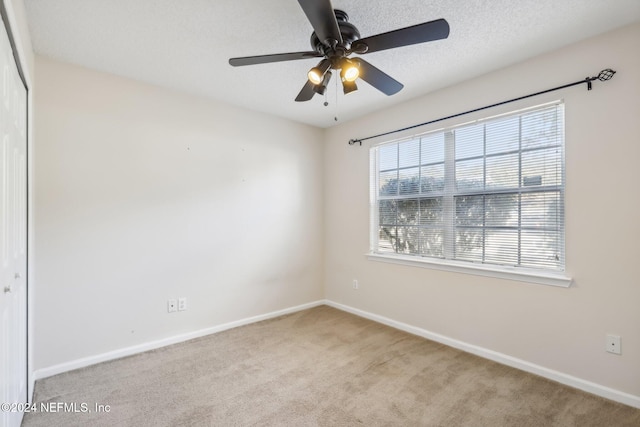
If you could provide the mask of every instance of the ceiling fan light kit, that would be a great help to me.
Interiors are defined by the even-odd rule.
[[[313,88],[314,92],[320,95],[324,95],[328,84],[332,76],[332,75],[331,71],[327,71],[324,76],[321,83],[316,85],[313,85]]]
[[[341,73],[341,77],[342,81],[353,82],[359,77],[359,65],[355,62],[348,59],[344,58],[342,62]]]
[[[324,94],[328,82],[331,77],[331,69],[340,71],[340,76],[345,94],[358,90],[355,81],[360,78],[378,90],[389,96],[401,91],[403,85],[376,67],[360,58],[356,60],[348,57],[353,54],[363,55],[368,53],[448,38],[449,26],[446,20],[440,19],[360,39],[360,33],[356,27],[348,21],[348,16],[343,10],[334,10],[330,0],[297,0],[314,30],[310,38],[312,51],[299,52],[232,58],[228,62],[233,66],[240,66],[314,58],[323,58],[318,65],[308,72],[308,79],[295,100],[299,102],[310,100],[316,93]]]
[[[309,81],[315,85],[320,85],[323,81],[325,73],[331,68],[331,61],[328,59],[323,59],[317,66],[311,69],[308,73],[308,77]]]

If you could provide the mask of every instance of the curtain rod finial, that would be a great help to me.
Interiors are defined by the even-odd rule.
[[[354,145],[355,143],[359,143],[360,146],[362,146],[362,140],[358,139],[350,139],[348,143],[350,144],[348,145]]]
[[[616,72],[617,71],[615,71],[611,69],[603,69],[599,74],[597,78],[601,81],[606,81],[611,79]]]

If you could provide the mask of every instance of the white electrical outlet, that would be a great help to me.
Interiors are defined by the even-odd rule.
[[[352,283],[353,289],[355,289],[355,290],[359,289],[359,283],[357,279],[354,279]]]
[[[606,335],[606,351],[615,354],[621,354],[621,338],[620,336],[612,335]]]
[[[187,309],[187,298],[185,297],[180,297],[178,300],[178,311],[183,311]]]
[[[176,312],[178,308],[177,307],[177,300],[175,299],[169,299],[167,302],[167,310],[170,314],[172,312]]]

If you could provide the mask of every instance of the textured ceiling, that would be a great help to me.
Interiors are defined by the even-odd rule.
[[[321,127],[333,126],[337,115],[339,123],[572,43],[640,20],[640,0],[395,0],[333,0],[334,8],[346,11],[350,19],[364,37],[444,17],[449,23],[451,31],[448,39],[369,54],[365,58],[406,86],[398,94],[388,97],[365,83],[359,82],[359,90],[346,96],[336,88],[336,77],[330,83],[327,98],[329,106],[324,106],[325,97],[316,95],[310,102],[293,102],[306,80],[306,72],[317,63],[317,58],[234,68],[227,63],[230,57],[310,50],[309,39],[312,29],[296,0],[24,0],[35,52],[44,56],[166,87],[200,95]]]

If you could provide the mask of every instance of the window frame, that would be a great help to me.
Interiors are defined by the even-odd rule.
[[[385,141],[370,147],[370,247],[366,257],[370,260],[483,276],[569,288],[573,280],[566,273],[565,241],[566,229],[564,221],[565,179],[565,163],[564,118],[561,124],[561,154],[562,174],[559,192],[562,202],[562,230],[560,244],[562,248],[562,269],[539,268],[481,263],[452,259],[453,245],[443,244],[443,258],[390,252],[379,252],[379,236],[380,216],[379,201],[386,198],[380,198],[380,172],[378,166],[379,147],[391,144],[398,144],[439,132],[444,134],[444,161],[435,163],[442,163],[444,167],[445,182],[455,182],[456,159],[453,141],[447,139],[447,133],[451,133],[456,129],[466,126],[490,121],[503,117],[522,115],[528,112],[555,106],[562,108],[564,117],[564,103],[561,99],[545,103],[452,125],[403,138]],[[426,195],[422,193],[403,196],[397,193],[396,197],[385,197],[389,200],[414,199],[424,199],[432,197],[442,197],[443,214],[447,221],[454,221],[443,229],[443,241],[446,233],[456,233],[455,216],[455,199],[462,192],[449,187]],[[501,190],[493,191],[484,189],[478,193],[488,196],[500,194]],[[535,189],[523,189],[521,181],[517,189],[519,195]],[[520,163],[523,149],[519,147],[518,151]],[[396,169],[399,174],[402,167],[398,164]],[[486,162],[487,152],[482,157]],[[520,254],[520,242],[517,249]],[[473,191],[466,191],[463,193],[473,193]],[[523,228],[520,223],[517,229]],[[538,191],[545,187],[537,187]],[[514,192],[513,188],[506,192]],[[520,167],[519,180],[522,172]],[[420,160],[420,167],[424,166]]]

